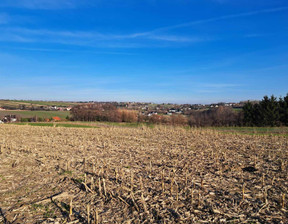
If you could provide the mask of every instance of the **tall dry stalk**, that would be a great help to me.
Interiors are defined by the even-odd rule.
[[[73,209],[72,198],[70,199],[69,210],[69,217],[71,221],[72,219],[72,213]]]
[[[90,224],[90,206],[91,205],[87,204],[87,220],[88,224]]]
[[[94,222],[95,224],[99,224],[99,217],[97,208],[95,209],[94,218]]]
[[[242,188],[242,199],[244,202],[245,196],[245,183],[243,183]]]

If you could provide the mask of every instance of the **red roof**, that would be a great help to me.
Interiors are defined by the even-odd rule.
[[[56,121],[60,121],[61,119],[60,118],[56,116],[57,117],[52,117],[52,119]]]

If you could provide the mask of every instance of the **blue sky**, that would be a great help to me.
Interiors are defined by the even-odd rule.
[[[69,100],[126,101],[189,103],[237,102],[243,100],[261,99],[265,95],[285,96],[288,92],[288,0],[131,0],[19,0],[0,0],[0,99]]]

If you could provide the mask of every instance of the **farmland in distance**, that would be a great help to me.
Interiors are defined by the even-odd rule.
[[[7,115],[11,115],[10,114],[19,116],[22,118],[31,118],[36,116],[39,118],[50,118],[56,116],[62,119],[64,119],[68,116],[70,116],[70,112],[68,111],[33,111],[15,110],[7,110],[3,111],[0,111],[0,118],[1,118]]]

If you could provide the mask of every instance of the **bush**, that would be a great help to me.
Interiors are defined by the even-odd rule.
[[[241,126],[242,122],[242,113],[240,112],[233,111],[232,107],[227,107],[221,106],[217,108],[214,108],[204,111],[199,112],[199,111],[192,112],[190,116],[189,117],[188,122],[190,126],[194,126],[198,127],[203,126]]]
[[[29,122],[29,118],[21,118],[20,121],[23,122]]]

